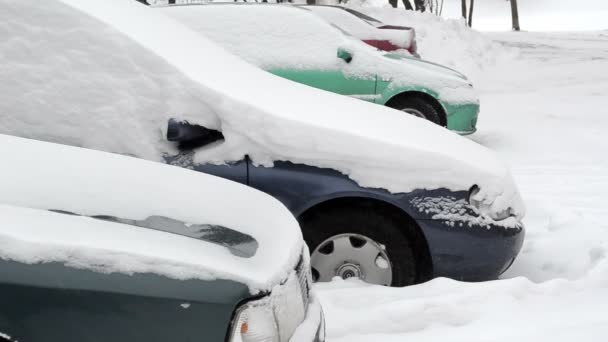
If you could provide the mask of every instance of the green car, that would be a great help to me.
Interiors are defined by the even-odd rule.
[[[0,152],[4,159],[0,173],[0,342],[185,342],[198,341],[221,342],[264,341],[286,342],[290,340],[320,342],[324,341],[324,320],[319,302],[312,291],[308,256],[297,221],[283,205],[268,195],[240,184],[190,170],[124,156],[0,134]]]
[[[196,31],[203,34],[236,55],[278,76],[309,86],[391,107],[426,119],[461,134],[475,133],[479,107],[479,99],[469,80],[459,72],[437,64],[410,57],[404,52],[394,52],[386,53],[375,49],[354,38],[305,9],[284,5],[207,4],[186,6],[161,6],[156,8]]]

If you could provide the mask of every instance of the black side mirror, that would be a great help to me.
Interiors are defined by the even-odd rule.
[[[178,142],[180,149],[190,149],[207,145],[217,141],[224,140],[223,134],[219,131],[207,128],[203,126],[192,124],[187,121],[180,121],[173,119],[169,119],[167,130],[167,141]]]

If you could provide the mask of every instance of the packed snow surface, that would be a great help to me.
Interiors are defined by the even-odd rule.
[[[392,192],[406,192],[419,188],[444,188],[467,191],[475,184],[481,188],[478,200],[484,202],[489,212],[500,212],[509,208],[520,218],[524,215],[523,205],[507,166],[490,150],[426,121],[380,106],[318,90],[281,79],[256,68],[227,52],[202,36],[164,15],[164,11],[148,7],[134,1],[63,0],[83,13],[57,1],[1,0],[0,8],[0,79],[11,81],[0,84],[0,132],[132,155],[160,161],[163,154],[176,152],[163,138],[163,130],[169,117],[184,119],[212,128],[221,129],[226,139],[223,143],[210,145],[196,151],[195,161],[221,163],[242,159],[247,153],[256,164],[269,166],[277,159],[340,170],[363,186],[387,189]],[[326,25],[322,20],[302,10],[283,8],[306,15]]]
[[[478,132],[470,138],[495,150],[513,166],[514,176],[524,197],[528,211],[525,219],[526,237],[522,250],[512,267],[497,281],[481,283],[463,283],[441,278],[408,288],[395,289],[368,285],[355,281],[340,281],[316,285],[326,316],[328,341],[505,341],[581,341],[602,342],[608,340],[608,216],[608,138],[608,32],[570,33],[467,33],[463,27],[455,41],[446,42],[442,55],[427,45],[420,48],[420,54],[436,62],[449,62],[456,67],[469,67],[476,76],[482,104]],[[433,42],[448,36],[454,22],[429,19],[425,24]],[[503,57],[488,59],[470,54],[489,46],[488,55]],[[399,14],[374,9],[370,12],[380,16],[398,18]],[[403,25],[410,14],[403,14]],[[480,64],[475,72],[473,61]]]
[[[71,266],[104,272],[139,273],[155,273],[177,279],[232,279],[247,284],[252,292],[268,289],[285,278],[299,260],[303,247],[299,226],[289,211],[274,198],[253,189],[227,180],[172,166],[119,155],[3,135],[0,135],[0,153],[3,157],[0,181],[0,258],[27,263],[61,262]],[[141,220],[155,216],[167,217],[187,225],[206,224],[225,227],[250,236],[258,242],[258,248],[251,257],[236,256],[225,246],[181,235],[161,232],[157,230],[104,221],[89,217],[99,215],[134,220]],[[50,210],[68,212],[83,216],[77,216],[47,211]]]

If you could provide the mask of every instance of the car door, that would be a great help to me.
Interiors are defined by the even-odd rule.
[[[275,75],[303,84],[316,88],[332,92],[337,94],[351,96],[356,98],[367,99],[375,94],[375,85],[376,79],[372,76],[361,76],[347,75],[344,68],[337,68],[333,70],[324,70],[316,68],[311,68],[307,69],[279,69],[269,70]]]

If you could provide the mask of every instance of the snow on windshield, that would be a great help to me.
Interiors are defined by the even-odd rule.
[[[454,190],[469,190],[475,183],[482,189],[477,196],[496,212],[511,208],[519,216],[523,215],[523,205],[507,168],[491,151],[431,123],[388,108],[325,92],[284,80],[251,66],[200,35],[164,15],[165,11],[148,7],[134,1],[110,0],[63,0],[86,13],[79,12],[55,1],[30,3],[1,0],[0,5],[0,66],[3,79],[16,80],[2,85],[0,108],[0,132],[133,155],[159,161],[164,153],[174,152],[173,147],[164,142],[162,130],[170,116],[221,130],[226,142],[197,150],[194,160],[219,164],[242,159],[247,153],[255,164],[269,166],[277,159],[339,170],[363,186],[387,189],[392,192],[406,192],[421,188],[446,188]],[[108,23],[110,27],[86,15],[88,14]]]

